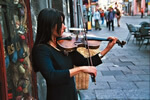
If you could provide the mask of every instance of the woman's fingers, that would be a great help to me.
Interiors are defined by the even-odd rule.
[[[91,70],[93,75],[96,77],[97,75],[97,71],[96,67],[90,67],[90,71]]]
[[[112,42],[117,43],[115,42],[119,39],[115,37],[109,37],[107,38],[112,40]]]
[[[81,67],[83,72],[87,73],[92,74],[95,76],[97,75],[97,71],[96,67],[92,66],[83,66],[85,67]]]
[[[108,43],[108,47],[111,49],[116,43],[118,39],[115,37],[109,37],[107,38],[112,40],[112,41]]]

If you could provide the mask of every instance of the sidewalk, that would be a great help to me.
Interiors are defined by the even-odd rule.
[[[113,100],[111,99],[120,100],[150,100],[150,49],[150,45],[148,45],[146,49],[144,45],[139,51],[139,45],[133,42],[132,39],[134,38],[131,38],[131,39],[128,44],[127,44],[122,48],[116,44],[112,50],[102,59],[104,63],[98,66],[97,67],[98,74],[96,78],[96,85],[90,81],[89,84],[89,88],[86,90],[79,90],[79,93],[81,100]],[[126,23],[133,24],[138,24],[143,21],[145,21],[150,22],[150,18],[145,18],[141,19],[140,16],[123,16],[121,19],[120,27],[116,27],[117,25],[115,24],[115,31],[108,31],[108,30],[105,26],[101,26],[103,30],[99,31],[94,30],[90,32],[98,36],[107,38],[109,36],[113,36],[118,37],[118,39],[122,41],[126,39],[128,33],[128,29],[127,28]],[[101,43],[100,51],[101,50],[107,45],[107,41]]]

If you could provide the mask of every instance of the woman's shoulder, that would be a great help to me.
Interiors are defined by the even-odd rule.
[[[37,44],[39,45],[35,45],[32,50],[33,52],[44,51],[50,51],[50,49],[51,47],[45,44]]]
[[[48,48],[48,45],[44,44],[39,44],[37,45],[36,45],[32,48],[37,48],[35,49],[42,48]]]

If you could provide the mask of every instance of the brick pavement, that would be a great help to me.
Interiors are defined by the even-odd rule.
[[[97,66],[98,76],[97,74],[96,80],[97,85],[96,85],[90,81],[89,84],[89,88],[86,90],[79,90],[79,93],[81,100],[113,100],[111,99],[118,100],[150,100],[150,49],[150,44],[146,49],[144,45],[139,51],[139,45],[132,41],[133,37],[132,37],[128,44],[127,44],[122,48],[116,45],[112,49],[103,59],[103,64]],[[116,23],[115,26],[115,31],[108,31],[108,29],[104,26],[102,26],[102,30],[98,31],[92,30],[93,31],[89,32],[102,37],[114,36],[118,37],[119,40],[125,40],[127,36],[128,32],[127,28],[126,23],[133,24],[138,24],[143,21],[145,21],[150,22],[150,18],[145,18],[141,19],[140,16],[123,16],[121,19],[121,27],[117,27]],[[106,46],[107,42],[106,41],[101,43],[101,45],[100,50],[101,50]]]

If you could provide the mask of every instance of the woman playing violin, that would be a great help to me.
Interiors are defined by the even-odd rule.
[[[107,38],[112,40],[112,41],[108,43],[107,47],[104,50],[90,58],[93,60],[93,66],[88,66],[87,58],[83,58],[85,57],[76,51],[73,51],[66,55],[62,51],[57,48],[57,43],[56,38],[61,36],[64,32],[66,28],[63,22],[65,17],[63,13],[55,9],[48,9],[46,8],[41,11],[38,16],[37,23],[38,21],[37,28],[37,32],[35,42],[32,51],[32,65],[35,72],[41,72],[41,73],[45,79],[47,84],[47,100],[77,100],[77,94],[75,86],[74,77],[74,76],[80,72],[83,72],[91,74],[95,76],[96,78],[97,72],[95,65],[96,66],[102,63],[100,54],[101,55],[105,56],[104,55],[113,47],[117,40],[117,38],[113,37],[109,37]],[[74,65],[79,66],[74,68]]]

